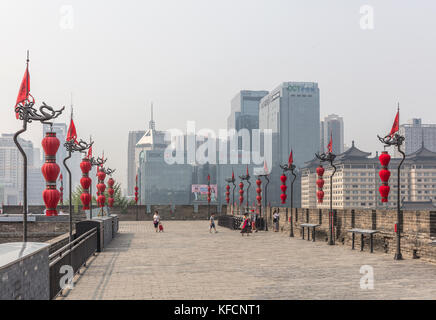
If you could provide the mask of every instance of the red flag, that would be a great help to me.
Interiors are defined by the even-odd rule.
[[[68,141],[73,140],[77,145],[77,134],[73,119],[71,119],[69,128],[68,129],[67,138],[66,136],[66,141]]]
[[[264,174],[268,174],[269,171],[267,165],[266,160],[264,160]]]
[[[92,144],[88,150],[87,157],[89,160],[92,156]]]
[[[392,137],[395,133],[399,131],[399,111],[398,109],[396,116],[391,130],[389,134],[389,136],[391,136]]]
[[[330,139],[330,140],[327,147],[328,147],[328,152],[331,153],[332,153],[332,134],[331,132]]]
[[[291,167],[293,163],[293,151],[291,150],[288,162],[288,166]]]
[[[27,64],[25,73],[22,80],[17,98],[15,107],[13,108],[15,109],[17,105],[21,103],[26,104],[24,103],[29,100],[29,96],[34,100],[32,96],[30,94],[30,77],[28,69],[28,65]],[[19,118],[18,113],[16,113],[16,118],[18,119]]]
[[[248,177],[249,174],[248,166],[247,164],[247,168],[246,171]]]

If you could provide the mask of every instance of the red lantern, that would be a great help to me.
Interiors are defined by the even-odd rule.
[[[135,187],[135,191],[137,192],[139,188],[136,186]]]
[[[318,188],[322,189],[324,184],[324,180],[322,179],[317,179],[316,183],[317,183]]]
[[[381,202],[388,202],[388,196],[390,191],[390,187],[387,185],[381,185],[379,188],[379,192],[381,196]]]
[[[280,197],[282,205],[283,204],[287,203],[286,202],[287,197],[286,192],[287,188],[286,184],[287,178],[285,174],[283,173],[280,178],[282,185],[281,184],[280,188],[282,192],[282,193]]]
[[[239,201],[240,199],[240,204],[242,204],[244,199],[243,194],[244,196],[244,189],[243,191],[244,185],[242,181],[241,181],[239,185],[240,191],[239,189],[240,196]]]
[[[112,188],[108,188],[108,193],[111,198],[114,194],[114,189]]]
[[[113,178],[112,177],[108,179],[108,186],[112,188],[115,182]]]
[[[82,173],[82,177],[80,181],[80,183],[82,187],[82,193],[80,198],[83,206],[82,209],[84,210],[88,210],[90,209],[89,205],[92,199],[90,194],[89,191],[92,181],[89,177],[89,173],[92,167],[90,161],[87,157],[85,157],[80,164],[80,166]]]
[[[81,201],[83,205],[83,210],[88,210],[90,209],[89,205],[91,201],[91,195],[88,193],[82,193],[80,197]]]
[[[379,172],[379,176],[382,182],[382,184],[379,188],[379,192],[381,196],[381,202],[388,202],[388,197],[390,190],[390,186],[389,188],[388,183],[390,176],[390,172],[388,169],[388,165],[390,161],[391,158],[387,151],[383,151],[379,157],[379,160],[381,164],[382,168]]]
[[[384,151],[380,154],[379,159],[379,160],[381,164],[383,167],[387,167],[389,165],[391,158],[391,157],[388,153],[387,151]]]
[[[86,176],[84,176],[80,179],[80,183],[82,187],[84,190],[88,190],[92,182],[90,178]]]
[[[48,156],[53,157],[51,156],[56,156],[56,154],[60,145],[60,141],[59,140],[56,136],[56,132],[47,132],[46,135],[42,141],[42,145],[45,155]]]
[[[60,198],[60,194],[58,190],[56,189],[48,189],[48,188],[44,190],[42,195],[43,197],[44,202],[46,206],[46,216],[57,216],[57,212],[56,208]]]
[[[97,188],[100,193],[104,193],[105,189],[106,189],[106,185],[103,183],[98,183],[97,186]]]
[[[322,177],[324,173],[325,170],[324,169],[322,165],[321,164],[318,168],[317,166],[316,172],[318,176]]]
[[[136,195],[135,197],[135,201],[137,204],[138,200],[138,197]]]
[[[321,203],[323,202],[324,194],[325,193],[321,190],[320,190],[316,192],[318,193],[317,194],[318,202]]]
[[[229,191],[230,190],[230,186],[228,185],[226,185],[226,190]]]
[[[390,178],[390,174],[391,174],[389,170],[385,169],[383,169],[379,171],[379,175],[382,182],[388,182],[389,178]]]
[[[241,204],[242,204],[244,199],[244,197],[242,196],[239,197],[240,203]]]
[[[56,163],[56,154],[60,145],[60,141],[56,136],[56,132],[47,132],[41,144],[45,153],[45,158],[46,160],[41,169],[43,175],[46,181],[46,188],[43,192],[42,196],[46,207],[46,216],[57,216],[57,206],[61,196],[60,192],[56,188],[56,183],[60,170],[59,166]]]
[[[108,201],[109,207],[112,208],[114,203],[114,198],[109,198]]]
[[[104,180],[106,176],[106,174],[103,169],[102,167],[99,172],[98,170],[97,176],[98,178],[98,180]]]
[[[258,179],[257,178],[256,183],[258,187],[256,188],[256,192],[257,194],[256,199],[258,202],[258,206],[261,206],[261,202],[262,198],[261,193],[262,192],[261,187],[261,183],[262,183],[260,179]]]
[[[322,203],[323,202],[324,194],[323,189],[322,191],[324,184],[324,179],[321,177],[323,176],[325,171],[322,165],[321,164],[318,168],[317,166],[316,172],[318,176],[318,178],[316,182],[318,188],[317,195],[318,203]]]
[[[97,199],[97,204],[98,202],[99,207],[104,207],[105,201],[106,201],[106,197],[102,194],[100,194]]]
[[[42,173],[46,181],[56,181],[60,171],[60,169],[56,162],[45,162],[41,168]]]
[[[83,174],[88,174],[91,169],[91,164],[89,159],[88,158],[84,158],[80,164],[80,167]]]

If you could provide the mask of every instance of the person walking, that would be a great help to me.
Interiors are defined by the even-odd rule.
[[[217,233],[216,227],[215,224],[215,213],[212,213],[210,219],[209,229],[210,233],[212,232],[212,228],[213,228],[215,233]]]
[[[243,236],[245,232],[247,235],[248,236],[251,231],[251,226],[249,217],[246,215],[244,215],[243,220],[244,218],[241,228],[241,232],[242,236]]]
[[[280,216],[277,210],[274,210],[273,216],[274,232],[278,232],[279,230],[279,220]]]
[[[153,218],[153,222],[155,229],[156,232],[160,231],[158,230],[160,222],[160,216],[157,210],[155,210],[154,213]]]

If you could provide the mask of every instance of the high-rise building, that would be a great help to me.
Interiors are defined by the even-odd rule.
[[[136,131],[130,131],[128,136],[127,165],[127,179],[128,177],[127,186],[127,195],[134,195],[135,180],[136,174],[137,169],[135,161],[135,149],[136,145],[140,139],[144,136],[145,132],[146,131],[140,130]]]
[[[23,159],[18,149],[13,140],[14,134],[2,134],[0,138],[0,185],[3,190],[3,198],[0,200],[5,204],[19,204],[23,200]],[[28,162],[28,167],[33,167],[33,142],[18,138],[19,142],[27,156]]]
[[[399,133],[405,137],[405,140],[401,149],[405,151],[406,155],[410,154],[420,149],[423,142],[427,149],[431,151],[436,152],[436,124],[422,124],[422,120],[419,118],[413,118],[408,121],[408,123],[400,125],[399,129]],[[397,150],[393,153],[395,157],[401,157]]]
[[[273,160],[273,164],[283,163],[287,163],[290,151],[293,150],[294,164],[298,167],[303,166],[305,162],[311,160],[315,153],[319,151],[320,143],[320,105],[318,84],[313,82],[284,82],[263,98],[260,103],[259,116],[259,129],[271,129],[273,133],[277,133],[278,145],[278,151],[277,155]]]
[[[332,147],[333,153],[338,154],[344,152],[344,127],[343,118],[335,114],[330,115],[326,116],[320,125],[321,129],[320,136],[320,152],[326,152],[329,141],[331,135],[332,139]]]
[[[237,131],[243,128],[249,129],[250,133],[252,129],[259,129],[259,106],[260,100],[268,94],[268,91],[259,91],[241,90],[231,101],[231,112],[227,120],[227,129],[236,129]]]

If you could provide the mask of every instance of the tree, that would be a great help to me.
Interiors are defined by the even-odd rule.
[[[121,184],[119,183],[115,183],[113,187],[114,191],[114,207],[120,207],[122,212],[126,209],[128,205],[133,204],[134,204],[134,200],[130,200],[130,201],[125,197],[122,195],[121,188]],[[81,202],[80,197],[83,192],[83,189],[79,184],[74,192],[73,191],[72,197],[72,201],[74,206],[79,205],[81,205]],[[97,205],[97,200],[95,195],[92,195],[92,203],[93,205]],[[107,191],[109,187],[106,187],[106,189],[104,193],[106,198],[106,204],[109,197],[109,195]],[[95,186],[93,189],[93,194],[96,189],[96,187]]]

